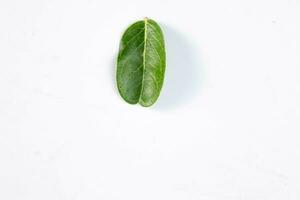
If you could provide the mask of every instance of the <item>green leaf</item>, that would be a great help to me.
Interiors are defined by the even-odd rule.
[[[163,84],[165,70],[166,60],[165,48],[163,34],[161,29],[157,23],[151,19],[145,18],[144,20],[138,21],[127,28],[121,39],[117,61],[117,85],[120,94],[125,101],[131,104],[139,104],[146,107],[153,105],[158,98]]]

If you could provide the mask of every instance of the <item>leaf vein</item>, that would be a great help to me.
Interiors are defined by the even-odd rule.
[[[159,59],[160,64],[162,64],[162,61],[159,55],[159,54],[153,44],[149,41],[148,40],[150,47],[151,45],[157,55]]]
[[[126,43],[127,46],[133,39],[134,39],[139,35],[141,34],[139,33],[142,33],[144,29],[143,29],[129,39]]]

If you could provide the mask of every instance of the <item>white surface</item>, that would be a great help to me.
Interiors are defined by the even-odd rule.
[[[300,1],[296,0],[212,0],[208,1],[188,0],[183,1],[141,0],[78,1],[70,0],[0,0],[0,199],[7,200],[121,200],[184,200],[300,200],[300,194],[300,29]],[[114,81],[114,61],[122,31],[131,23],[146,16],[156,19],[162,26],[167,44],[168,62],[165,83],[160,99],[154,107],[148,108],[126,104],[118,95]]]

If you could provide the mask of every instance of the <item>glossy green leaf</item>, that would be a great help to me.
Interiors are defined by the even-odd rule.
[[[117,63],[117,85],[120,94],[125,101],[131,104],[139,104],[146,107],[154,104],[158,98],[163,84],[165,69],[166,58],[164,40],[162,30],[156,22],[150,19],[145,18],[144,20],[134,23],[126,30],[121,39]]]

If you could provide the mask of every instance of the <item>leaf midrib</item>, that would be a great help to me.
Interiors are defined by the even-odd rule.
[[[142,96],[144,88],[144,81],[145,75],[146,59],[146,54],[147,38],[147,29],[148,19],[146,16],[144,19],[144,43],[143,58],[143,69],[142,82],[140,95],[138,103],[139,101],[139,104],[142,100],[143,102],[142,97]]]

